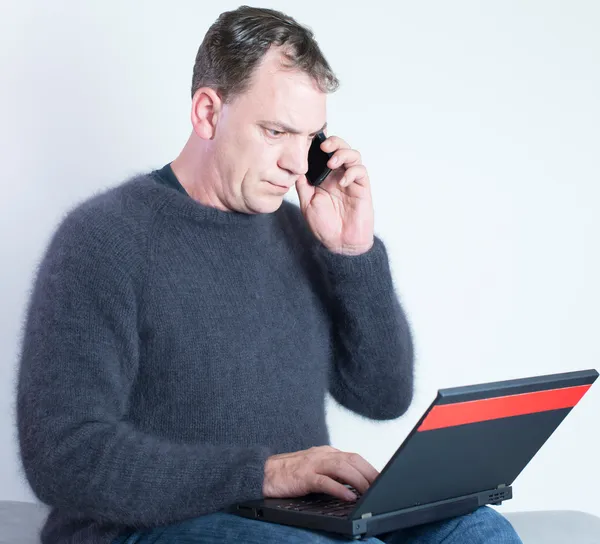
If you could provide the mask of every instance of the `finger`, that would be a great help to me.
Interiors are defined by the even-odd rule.
[[[362,159],[361,154],[357,150],[349,149],[338,149],[334,154],[328,161],[327,166],[332,169],[338,168],[342,166],[349,167],[355,165],[362,164]]]
[[[275,454],[271,456],[270,455],[270,459],[280,459],[295,456],[302,452],[285,452],[287,453]]]
[[[300,207],[303,211],[309,205],[315,192],[316,188],[309,184],[307,179],[305,175],[301,175],[298,179],[295,185],[297,193],[299,198]]]
[[[333,478],[339,478],[344,484],[349,484],[362,493],[366,492],[369,486],[369,482],[357,468],[348,462],[346,454],[338,454],[328,458],[319,472]]]
[[[326,493],[343,500],[352,501],[357,499],[357,496],[344,485],[337,482],[328,476],[323,474],[316,474],[311,483],[310,488],[310,492],[321,493]]]
[[[369,183],[370,184],[367,171],[364,165],[355,165],[348,168],[339,182],[340,186],[344,188],[350,186],[353,182],[363,187],[369,187]]]
[[[370,484],[379,476],[379,472],[367,461],[361,456],[355,453],[348,453],[348,463],[357,468],[360,472]]]
[[[330,152],[334,152],[340,149],[350,149],[349,144],[344,140],[339,137],[335,136],[329,136],[320,146],[323,151]]]

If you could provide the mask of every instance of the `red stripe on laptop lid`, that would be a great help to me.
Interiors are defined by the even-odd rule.
[[[425,431],[485,421],[574,407],[592,385],[583,385],[571,387],[498,397],[486,399],[434,406],[417,430]]]

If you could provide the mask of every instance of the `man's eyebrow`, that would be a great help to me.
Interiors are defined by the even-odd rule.
[[[283,123],[272,121],[264,121],[260,121],[260,124],[267,125],[274,127],[281,130],[282,132],[286,132],[292,134],[298,135],[303,133],[302,132],[290,126]],[[327,121],[320,130],[310,134],[309,136],[313,137],[319,132],[324,131],[327,127]]]

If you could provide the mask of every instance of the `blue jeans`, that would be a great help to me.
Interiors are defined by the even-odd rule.
[[[343,537],[309,530],[248,519],[225,513],[215,513],[168,526],[124,535],[115,540],[112,544],[288,544],[331,544],[351,541]],[[481,507],[472,514],[381,535],[360,541],[365,544],[484,544],[523,544],[508,520],[489,507]]]

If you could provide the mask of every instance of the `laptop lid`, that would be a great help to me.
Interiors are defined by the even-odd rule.
[[[596,380],[598,371],[588,370],[438,390],[437,397],[367,491],[359,500],[351,516],[355,520],[368,513],[379,514],[453,498],[510,485]]]

